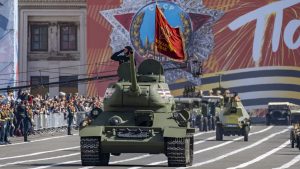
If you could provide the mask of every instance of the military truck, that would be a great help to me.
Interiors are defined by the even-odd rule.
[[[300,110],[292,110],[291,113],[291,118],[292,128],[290,132],[290,137],[291,147],[294,148],[296,143],[296,147],[300,149]]]
[[[223,140],[223,136],[232,136],[236,135],[240,136],[244,136],[244,141],[248,141],[248,136],[250,129],[250,123],[251,125],[250,117],[236,93],[232,96],[230,96],[231,98],[227,100],[230,100],[225,106],[222,112],[216,118],[216,140],[221,141]]]
[[[269,103],[268,104],[268,111],[265,117],[266,119],[266,125],[275,124],[279,124],[290,125],[290,114],[291,116],[290,103],[288,102],[271,102]]]
[[[162,66],[158,61],[151,59],[147,59],[141,63],[136,74],[133,56],[131,54],[130,59],[130,63],[124,63],[118,68],[119,81],[110,85],[106,91],[103,103],[104,107],[104,112],[94,109],[91,113],[93,116],[90,123],[82,123],[86,125],[81,127],[79,133],[80,137],[81,155],[82,166],[104,166],[109,164],[110,155],[119,155],[122,153],[134,153],[165,154],[168,159],[168,166],[179,167],[192,165],[193,159],[193,146],[195,129],[189,127],[189,114],[186,110],[175,111],[175,103],[168,86],[165,82],[164,71]]]

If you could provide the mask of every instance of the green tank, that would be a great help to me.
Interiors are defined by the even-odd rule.
[[[186,110],[176,111],[174,99],[170,92],[168,85],[165,82],[163,66],[158,61],[151,59],[147,59],[141,63],[136,74],[133,56],[131,54],[130,59],[130,63],[124,63],[118,68],[119,81],[110,85],[107,89],[104,98],[103,103],[104,107],[102,112],[101,109],[95,109],[91,111],[91,118],[85,121],[79,130],[80,140],[82,165],[87,166],[104,166],[109,164],[110,155],[119,155],[122,153],[136,153],[165,154],[168,159],[168,166],[172,166],[179,167],[192,165],[193,159],[193,146],[195,129],[190,127],[189,121],[190,115]]]
[[[216,140],[220,141],[223,140],[223,136],[232,136],[236,135],[240,136],[244,136],[244,141],[248,141],[248,135],[250,130],[250,126],[251,122],[250,121],[250,117],[237,95],[233,96],[230,96],[230,98],[224,98],[225,100],[229,100],[224,106],[224,108],[222,112],[216,118]]]

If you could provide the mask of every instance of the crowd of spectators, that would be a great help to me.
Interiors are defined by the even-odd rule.
[[[8,91],[6,95],[0,95],[0,145],[5,144],[10,144],[9,137],[13,137],[27,135],[24,128],[28,128],[28,132],[29,134],[33,132],[33,129],[36,122],[36,116],[45,115],[49,115],[53,113],[58,113],[63,114],[62,118],[67,119],[70,113],[83,112],[87,112],[96,107],[102,107],[102,99],[99,97],[87,97],[76,94],[67,94],[60,92],[58,96],[50,97],[47,95],[43,97],[40,95],[32,96],[28,90],[22,91],[20,90],[16,95],[13,91]]]

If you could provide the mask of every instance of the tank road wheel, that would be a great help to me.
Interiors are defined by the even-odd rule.
[[[81,146],[81,157],[82,165],[85,166],[107,166],[109,162],[110,156],[110,154],[108,153],[101,153],[101,151],[100,146],[101,148],[100,142],[100,138],[96,137],[82,137],[81,140],[80,144]]]
[[[249,131],[249,129],[250,131],[249,126],[245,126],[243,129],[244,142],[245,140],[247,142],[248,141]]]
[[[222,141],[223,139],[223,132],[221,124],[217,124],[216,129],[216,140],[218,141]]]
[[[212,117],[208,117],[210,118],[206,118],[208,119],[208,124],[207,122],[208,126],[208,131],[212,130]]]
[[[165,143],[166,145],[166,155],[168,159],[168,166],[171,167],[185,167],[191,165],[192,165],[193,159],[193,137],[188,137],[190,138],[167,138]]]
[[[294,148],[295,142],[293,129],[292,131],[291,129],[290,134],[290,138],[291,148]]]

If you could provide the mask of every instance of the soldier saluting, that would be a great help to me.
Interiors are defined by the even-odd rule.
[[[112,60],[120,62],[119,63],[120,66],[121,64],[129,61],[130,59],[129,55],[133,53],[133,51],[132,47],[129,46],[125,46],[125,48],[119,51],[114,53],[111,57]],[[123,52],[123,56],[122,54]]]

